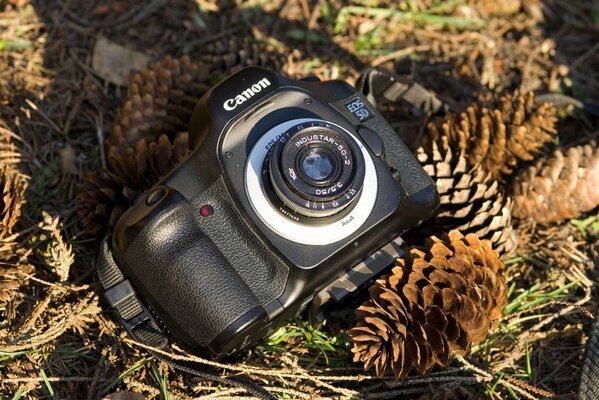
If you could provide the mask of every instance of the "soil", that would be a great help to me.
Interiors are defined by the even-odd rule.
[[[475,101],[484,102],[506,92],[562,93],[599,106],[599,3],[594,1],[544,0],[515,1],[460,0],[443,2],[436,0],[379,1],[373,0],[252,0],[248,1],[182,0],[137,2],[130,0],[0,0],[0,126],[10,134],[21,155],[18,169],[28,180],[26,198],[13,240],[19,248],[11,262],[35,267],[20,278],[17,291],[0,314],[0,394],[3,399],[136,399],[134,392],[146,398],[250,398],[243,390],[182,373],[159,362],[128,337],[103,299],[93,265],[100,238],[85,235],[78,213],[77,195],[85,188],[87,173],[101,171],[105,142],[128,89],[108,81],[92,67],[94,48],[100,37],[155,60],[186,55],[197,62],[222,62],[231,39],[266,45],[265,57],[285,55],[281,71],[292,77],[315,75],[322,79],[344,79],[353,84],[365,66],[380,66],[411,78],[459,111]],[[353,363],[344,324],[316,328],[299,318],[274,337],[236,359],[222,364],[195,358],[200,369],[219,375],[245,374],[280,398],[486,398],[574,398],[588,332],[597,303],[599,216],[597,209],[577,218],[544,228],[525,220],[515,222],[521,242],[517,255],[507,259],[504,273],[514,301],[519,294],[530,306],[506,315],[499,329],[467,356],[425,378],[413,373],[403,383],[388,377],[377,377]],[[560,108],[557,146],[599,138],[598,118],[582,110]],[[378,106],[401,136],[412,146],[430,118],[407,105],[382,103]],[[238,65],[252,64],[253,56],[236,48]],[[223,74],[206,77],[206,83],[215,83],[232,70],[220,66]]]

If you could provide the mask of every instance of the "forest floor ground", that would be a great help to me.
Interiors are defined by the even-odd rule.
[[[28,177],[28,189],[17,231],[28,261],[34,268],[0,318],[0,395],[3,399],[113,399],[164,398],[223,398],[248,395],[236,387],[225,387],[171,369],[153,359],[146,351],[130,340],[104,301],[93,268],[99,240],[83,234],[77,211],[77,196],[83,189],[87,172],[102,168],[103,139],[108,135],[127,89],[115,84],[93,66],[94,48],[100,37],[157,60],[169,55],[201,59],[211,44],[231,35],[267,44],[288,56],[282,71],[292,76],[315,74],[323,79],[340,78],[353,82],[366,65],[382,66],[407,74],[459,110],[474,101],[514,90],[561,93],[599,103],[599,2],[579,0],[481,1],[288,0],[233,2],[210,0],[155,0],[144,2],[121,0],[0,0],[0,118],[20,150],[19,170]],[[412,374],[403,382],[380,378],[352,363],[351,345],[342,327],[316,327],[298,318],[232,364],[216,365],[200,360],[201,368],[219,374],[246,374],[281,398],[384,398],[461,399],[574,398],[588,332],[597,303],[599,217],[596,210],[582,217],[543,228],[527,221],[516,222],[521,244],[516,255],[505,260],[505,275],[511,294],[501,326],[469,354],[425,378]],[[563,110],[557,127],[560,144],[598,135],[598,121],[580,111]],[[422,116],[401,105],[383,105],[386,116],[407,140],[425,124]],[[212,83],[223,77],[206,77]]]

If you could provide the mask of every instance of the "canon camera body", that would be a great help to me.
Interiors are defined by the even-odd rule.
[[[194,350],[215,355],[229,354],[256,343],[312,303],[320,308],[328,302],[342,300],[390,264],[392,253],[384,247],[401,233],[432,215],[439,203],[434,184],[399,137],[363,95],[343,81],[292,80],[262,68],[248,67],[227,78],[204,95],[193,112],[190,124],[190,141],[193,150],[189,158],[142,196],[119,220],[111,237],[103,245],[98,264],[107,297],[130,332],[142,341],[163,345],[163,336],[171,337]]]

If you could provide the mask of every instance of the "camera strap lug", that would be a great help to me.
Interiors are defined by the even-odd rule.
[[[120,321],[132,337],[141,342],[150,346],[163,349],[167,347],[168,343],[166,336],[148,310],[139,300],[130,282],[126,280],[113,258],[108,245],[108,237],[103,240],[101,247],[101,251],[97,266],[98,275],[105,291],[104,294],[107,301],[115,310]]]
[[[433,114],[444,115],[448,108],[436,95],[419,84],[406,77],[402,77],[385,70],[377,68],[369,68],[361,74],[356,83],[356,89],[363,93],[373,105],[377,105],[377,98],[384,98],[391,102],[398,102],[402,100],[428,114]]]
[[[120,317],[126,320],[132,319],[144,311],[135,296],[135,293],[129,281],[125,280],[105,291],[105,296],[109,304],[116,309]]]

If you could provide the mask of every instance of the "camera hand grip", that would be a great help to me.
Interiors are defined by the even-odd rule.
[[[192,207],[187,201],[183,201],[163,211],[143,228],[124,253],[125,269],[131,280],[147,301],[163,318],[163,322],[172,330],[184,333],[190,343],[206,346],[225,329],[239,318],[259,306],[259,301],[223,256],[208,236],[204,234],[194,222]]]

